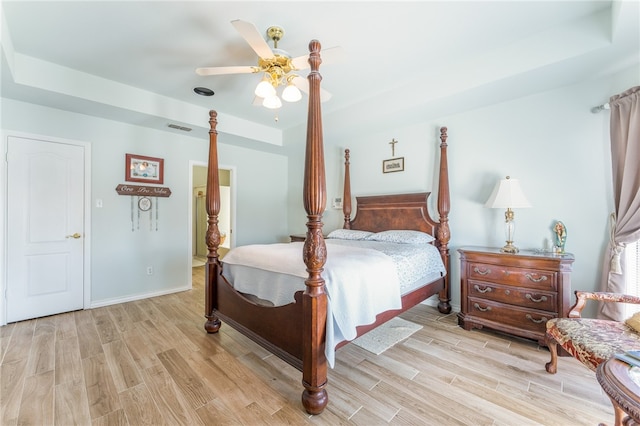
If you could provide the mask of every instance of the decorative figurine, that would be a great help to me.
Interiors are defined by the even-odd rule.
[[[554,245],[556,253],[560,253],[561,254],[565,252],[565,247],[567,232],[565,225],[561,221],[557,221],[555,224],[553,229],[555,234],[555,243]]]

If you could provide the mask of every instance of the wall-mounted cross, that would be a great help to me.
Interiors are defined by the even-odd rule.
[[[392,157],[395,156],[395,144],[399,142],[393,138],[392,137],[392,141],[388,143],[391,145],[392,149]]]

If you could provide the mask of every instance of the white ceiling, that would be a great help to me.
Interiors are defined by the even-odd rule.
[[[2,1],[3,96],[159,128],[172,121],[182,125],[207,127],[207,118],[200,115],[199,110],[217,109],[230,123],[231,115],[278,131],[306,122],[306,103],[285,104],[274,121],[274,112],[252,104],[254,88],[260,78],[257,74],[200,77],[193,72],[196,67],[243,65],[256,65],[256,55],[230,23],[234,18],[252,22],[263,32],[271,25],[283,26],[286,32],[278,47],[295,56],[307,54],[310,39],[318,39],[324,47],[341,46],[345,52],[343,61],[321,65],[322,87],[334,94],[331,100],[323,104],[323,112],[346,124],[394,120],[399,124],[436,114],[440,116],[537,92],[618,71],[640,61],[639,1],[580,1],[427,1],[397,2],[325,1],[321,2],[165,1],[80,1],[61,2]],[[196,95],[191,90],[198,85],[213,89],[216,95],[209,98]],[[270,129],[258,126],[266,135]]]

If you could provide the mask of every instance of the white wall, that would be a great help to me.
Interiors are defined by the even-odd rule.
[[[449,128],[448,148],[451,201],[450,223],[451,227],[452,303],[457,310],[460,304],[458,247],[471,245],[500,247],[504,245],[504,210],[483,208],[497,180],[507,175],[518,178],[533,208],[516,210],[515,245],[521,248],[542,248],[546,239],[551,239],[551,225],[556,220],[563,220],[568,230],[566,250],[576,256],[572,277],[572,289],[595,290],[600,280],[602,258],[608,235],[608,214],[613,210],[609,136],[609,112],[593,114],[590,109],[607,101],[610,97],[640,83],[640,70],[637,65],[611,77],[598,79],[445,117],[425,117],[424,121],[410,126],[396,126],[390,121],[387,131],[373,133],[364,129],[354,137],[354,129],[348,129],[348,140],[338,140],[339,129],[330,129],[331,116],[325,116],[325,138],[325,160],[327,164],[327,198],[342,195],[342,151],[347,146],[351,151],[351,174],[352,194],[358,195],[437,190],[438,130],[441,125]],[[285,135],[292,156],[289,186],[292,190],[289,215],[292,233],[304,230],[305,219],[301,204],[302,161],[294,159],[300,148],[301,128]],[[396,156],[405,156],[405,172],[382,174],[381,161],[391,157],[389,141],[397,139]],[[329,209],[324,216],[325,231],[343,226],[341,212]],[[432,213],[436,218],[434,193],[430,205]]]
[[[189,206],[192,190],[189,184],[190,161],[208,162],[208,136],[196,138],[49,108],[2,98],[2,129],[8,133],[14,131],[90,142],[92,147],[92,197],[91,254],[91,301],[93,306],[189,288],[191,283],[191,246]],[[281,208],[287,203],[287,156],[231,145],[239,138],[219,133],[219,163],[237,167],[237,227],[236,240],[239,245],[254,242],[274,242],[287,236],[287,212]],[[172,189],[171,197],[159,199],[158,229],[149,230],[149,214],[141,213],[140,229],[137,229],[137,212],[134,213],[134,230],[132,230],[130,197],[118,195],[115,190],[116,186],[124,182],[124,153],[130,153],[165,158],[164,186]],[[95,199],[103,199],[103,208],[96,208]],[[146,275],[146,266],[153,266],[154,275]],[[201,118],[205,124],[209,121],[207,116]]]

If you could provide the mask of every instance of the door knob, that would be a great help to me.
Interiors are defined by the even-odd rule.
[[[76,232],[72,235],[68,235],[64,238],[72,238],[76,239],[81,238],[82,235],[81,234]]]

